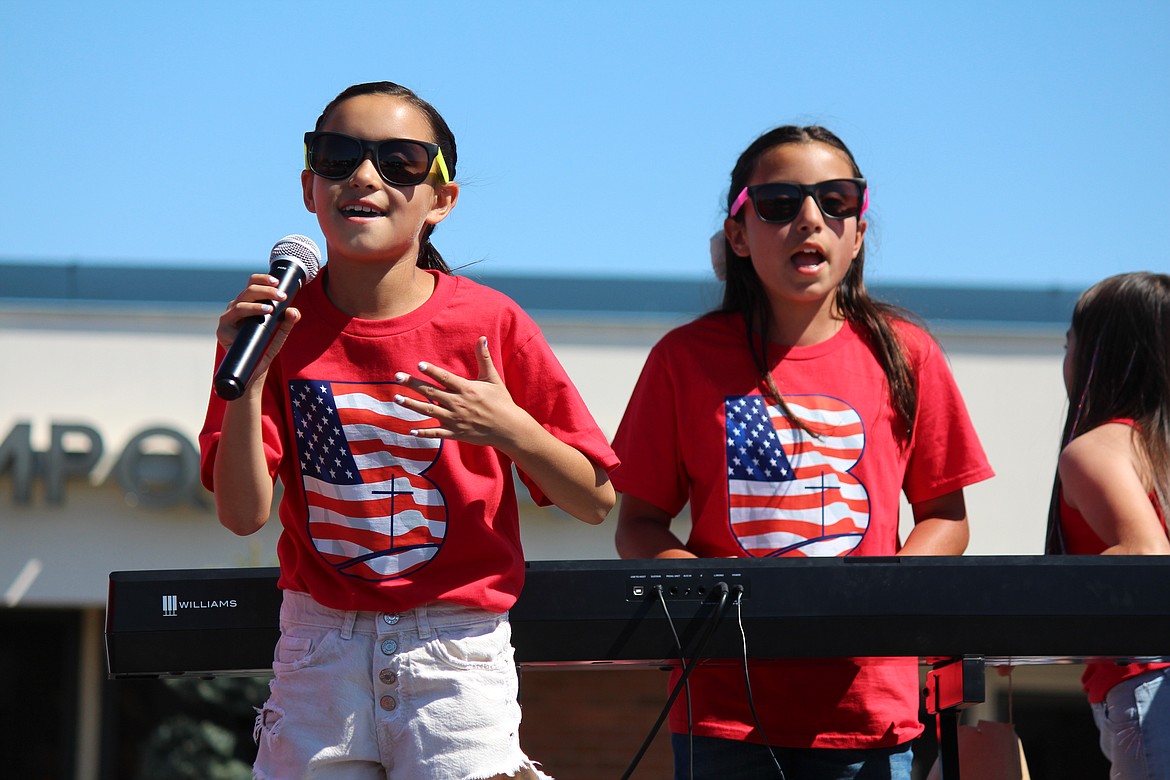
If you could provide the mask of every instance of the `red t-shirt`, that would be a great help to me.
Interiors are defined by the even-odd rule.
[[[1170,668],[1170,663],[1142,663],[1124,664],[1099,662],[1086,664],[1082,677],[1082,684],[1090,702],[1099,703],[1104,701],[1109,691],[1118,683],[1153,670]],[[1059,498],[1061,528],[1064,536],[1066,555],[1098,555],[1108,547],[1093,530],[1080,512],[1066,503],[1062,489]],[[1161,521],[1163,518],[1155,496],[1151,494],[1150,499]],[[1129,419],[1118,419],[1109,421],[1134,426],[1134,421]]]
[[[323,291],[328,267],[294,299],[303,316],[276,358],[266,378],[263,399],[263,439],[270,473],[284,485],[279,510],[283,530],[278,545],[281,588],[306,592],[323,605],[342,610],[404,610],[436,599],[502,612],[512,607],[522,587],[524,569],[511,460],[494,448],[451,440],[421,439],[408,431],[436,424],[393,402],[396,394],[413,395],[393,378],[400,371],[419,378],[418,363],[423,360],[464,377],[477,378],[476,339],[486,335],[494,364],[514,400],[550,432],[608,470],[617,464],[616,456],[534,322],[510,298],[468,279],[435,273],[435,291],[421,307],[401,317],[377,321],[352,318],[334,308]],[[212,393],[200,441],[203,483],[210,489],[225,402]],[[522,471],[519,475],[538,504],[550,502]]]
[[[942,351],[922,330],[908,323],[895,322],[918,383],[917,419],[909,446],[899,446],[887,382],[868,342],[848,323],[832,338],[810,347],[772,348],[772,375],[790,410],[822,435],[816,439],[803,434],[761,396],[759,376],[747,347],[744,324],[738,315],[712,314],[668,333],[651,352],[613,443],[623,463],[612,475],[616,488],[676,516],[689,501],[693,523],[687,549],[702,557],[893,555],[899,551],[898,516],[901,492],[912,504],[936,498],[993,476]],[[787,747],[871,748],[902,744],[920,734],[917,658],[873,658],[752,662],[751,688],[769,743]],[[742,668],[701,665],[690,678],[694,734],[762,742],[748,706]],[[670,715],[672,731],[683,734],[688,729],[682,696]]]

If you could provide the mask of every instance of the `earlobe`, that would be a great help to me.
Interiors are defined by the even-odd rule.
[[[426,223],[434,225],[444,220],[454,207],[458,199],[460,188],[458,182],[449,182],[436,188],[434,204],[426,219]]]
[[[734,253],[740,257],[750,257],[750,251],[746,240],[744,223],[734,218],[726,218],[724,224],[724,233]]]
[[[304,204],[310,213],[316,213],[312,190],[313,184],[314,174],[306,169],[301,172],[301,180]]]
[[[852,259],[856,259],[860,252],[863,246],[865,234],[867,230],[868,224],[865,220],[859,220],[855,238],[855,243],[852,256]]]

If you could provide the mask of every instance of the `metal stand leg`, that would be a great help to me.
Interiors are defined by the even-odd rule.
[[[954,709],[947,709],[936,713],[936,732],[939,749],[940,776],[945,780],[960,780],[960,769],[958,745],[958,724],[959,718],[958,711]]]
[[[985,697],[984,661],[982,656],[965,656],[936,663],[927,675],[926,686],[923,692],[927,711],[936,716],[936,731],[939,748],[939,760],[942,780],[960,780],[960,768],[958,744],[958,732],[959,710],[984,701]]]

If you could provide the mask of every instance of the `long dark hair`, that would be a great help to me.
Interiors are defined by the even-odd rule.
[[[1061,449],[1078,436],[1112,420],[1131,418],[1140,455],[1148,466],[1154,495],[1164,519],[1170,520],[1170,275],[1135,271],[1108,277],[1088,289],[1078,300],[1071,319],[1072,351],[1068,358],[1071,365],[1068,390],[1069,406],[1060,444]],[[1059,513],[1060,480],[1057,474],[1050,504],[1046,552],[1064,552]]]
[[[348,99],[362,95],[379,94],[400,98],[415,107],[426,117],[434,135],[434,142],[440,147],[451,181],[456,177],[457,152],[455,137],[445,120],[433,106],[408,88],[389,81],[380,81],[353,85],[345,89],[327,104],[316,123],[315,130],[321,130],[336,107]],[[429,239],[436,225],[426,225],[420,237],[420,251],[417,263],[418,267],[451,274],[450,268]]]
[[[869,342],[886,376],[894,408],[905,429],[898,432],[900,441],[908,444],[914,425],[917,402],[917,385],[902,343],[892,325],[891,320],[910,320],[910,315],[900,308],[874,300],[869,296],[864,283],[864,243],[836,291],[836,308],[844,318],[859,327]],[[749,348],[768,394],[778,404],[789,421],[810,433],[806,425],[792,414],[776,386],[768,366],[768,334],[773,317],[765,290],[752,264],[736,254],[725,236],[726,280],[723,301],[718,312],[741,314],[745,323]],[[823,143],[841,152],[858,178],[863,176],[852,154],[841,139],[824,127],[787,125],[775,128],[757,138],[740,156],[732,172],[728,198],[728,211],[734,200],[751,179],[759,159],[771,149],[788,144]],[[735,219],[743,219],[746,211],[741,211]]]

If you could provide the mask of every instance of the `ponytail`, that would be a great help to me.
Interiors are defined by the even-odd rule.
[[[452,271],[439,252],[430,241],[430,229],[425,230],[421,240],[421,245],[416,265],[420,268],[426,270],[435,270],[448,275],[452,275]]]

